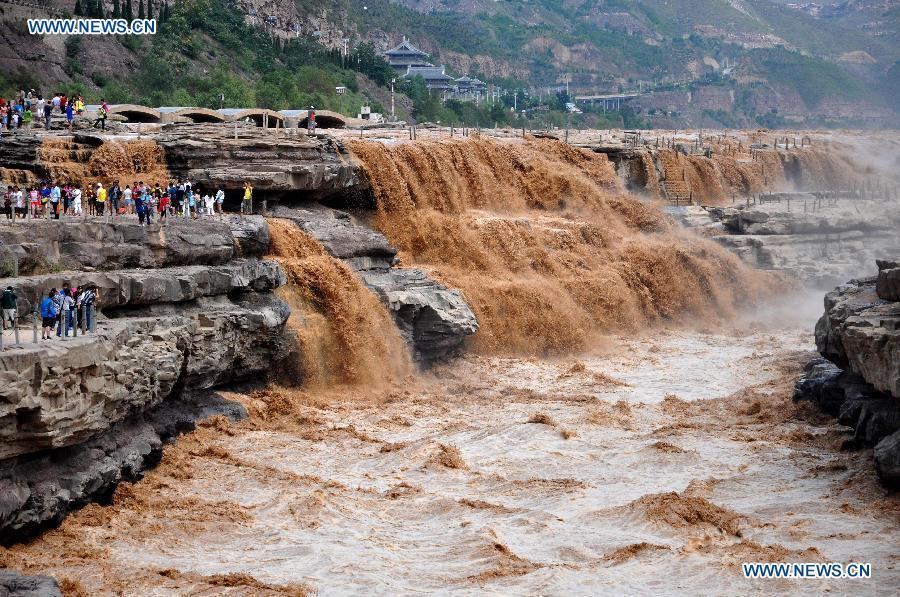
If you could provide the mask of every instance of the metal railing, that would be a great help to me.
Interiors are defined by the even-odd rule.
[[[54,326],[58,338],[63,341],[69,338],[77,338],[80,330],[81,335],[92,334],[96,333],[96,306],[92,303],[82,307],[81,311],[82,317],[78,317],[79,309],[75,306],[60,314],[58,320]],[[32,343],[38,346],[39,342],[38,335],[42,323],[37,307],[31,312],[33,338]],[[14,342],[13,346],[23,346],[21,339],[18,313],[13,318]],[[7,323],[4,319],[3,327],[0,331],[0,351],[6,350],[7,346],[4,335]],[[71,329],[72,335],[68,335]]]

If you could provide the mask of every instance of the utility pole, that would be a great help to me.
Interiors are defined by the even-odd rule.
[[[394,86],[397,78],[392,78],[391,83],[391,120],[396,122],[395,113],[395,107]]]

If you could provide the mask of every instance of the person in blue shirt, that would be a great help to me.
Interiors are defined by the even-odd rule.
[[[61,197],[61,190],[58,183],[54,182],[53,186],[50,190],[50,207],[55,219],[59,219],[59,205]]]
[[[141,226],[145,226],[146,210],[147,205],[146,202],[146,193],[140,189],[139,192],[135,194],[134,199],[135,205],[135,209],[138,215],[139,221]]]
[[[44,211],[45,216],[48,220],[50,215],[49,206],[51,191],[48,185],[45,182],[40,190],[41,209]]]
[[[48,340],[52,338],[53,330],[57,315],[56,307],[53,299],[57,292],[55,288],[50,290],[48,294],[42,301],[40,307],[40,311],[42,319],[42,340]]]
[[[69,131],[72,131],[75,113],[74,108],[74,101],[71,101],[66,104],[66,108],[65,113]]]

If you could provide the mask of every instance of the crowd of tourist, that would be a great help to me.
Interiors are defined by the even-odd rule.
[[[46,130],[50,129],[53,113],[64,115],[71,130],[75,120],[85,112],[85,104],[81,95],[75,94],[68,96],[62,93],[57,93],[51,98],[46,98],[32,90],[28,91],[20,90],[15,98],[8,99],[0,97],[0,131],[43,126]],[[105,120],[109,113],[109,108],[104,99],[101,103],[94,125],[105,129]]]
[[[81,287],[73,287],[68,283],[64,283],[61,289],[52,288],[41,300],[39,307],[39,313],[41,321],[41,340],[51,340],[54,335],[58,338],[77,335],[76,326],[84,332],[93,331],[96,305],[100,302],[98,288],[94,285],[85,285]],[[2,330],[11,329],[17,326],[18,309],[17,304],[18,298],[12,286],[8,286],[0,297],[0,311]]]
[[[7,220],[34,218],[58,219],[62,216],[108,215],[115,216],[136,214],[142,227],[156,220],[177,216],[194,219],[224,214],[225,192],[220,188],[212,194],[209,189],[203,190],[188,181],[171,181],[167,184],[139,182],[135,181],[131,185],[114,183],[107,189],[101,182],[90,185],[60,184],[56,182],[23,188],[13,185],[4,192],[0,203]],[[245,201],[241,205],[243,213],[246,204],[252,197],[252,186],[246,184],[244,191]]]

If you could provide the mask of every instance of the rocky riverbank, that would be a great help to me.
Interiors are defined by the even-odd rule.
[[[900,253],[900,237],[895,233],[900,225],[900,203],[879,198],[855,199],[827,199],[808,193],[774,193],[767,196],[764,203],[742,204],[726,207],[670,207],[668,211],[686,226],[714,239],[756,268],[780,272],[812,288],[821,289],[833,287],[869,268],[880,255]]]
[[[245,380],[264,380],[287,354],[291,343],[284,326],[290,311],[272,292],[286,280],[277,263],[260,259],[269,246],[268,229],[261,215],[217,221],[176,221],[142,227],[132,218],[17,222],[0,226],[0,250],[7,259],[6,272],[17,276],[0,278],[0,287],[13,286],[17,295],[21,345],[7,345],[0,355],[0,530],[4,543],[23,539],[61,520],[68,511],[109,494],[122,479],[135,479],[160,457],[162,442],[200,418],[231,411],[232,406],[206,396],[212,388]],[[36,343],[32,342],[33,310],[49,289],[64,285],[98,287],[96,332]]]
[[[809,362],[804,375],[796,384],[795,400],[810,400],[854,431],[853,438],[844,443],[847,448],[874,447],[875,468],[882,482],[889,487],[900,488],[900,261],[878,260],[878,276],[852,280],[828,293],[825,298],[825,312],[816,325],[816,345],[823,358]]]

